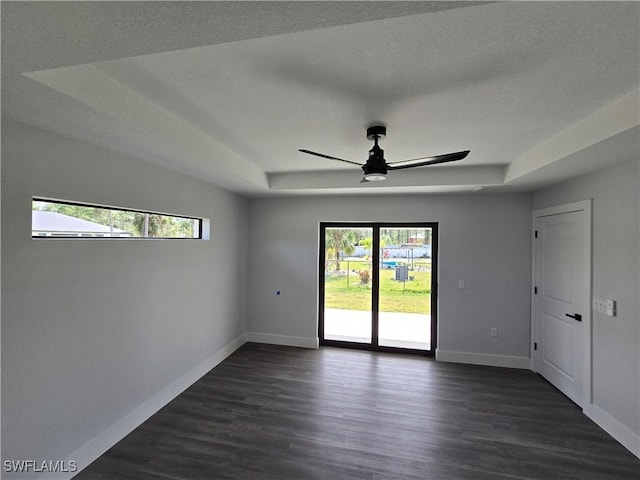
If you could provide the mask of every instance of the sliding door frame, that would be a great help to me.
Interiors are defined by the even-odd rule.
[[[438,268],[438,247],[439,231],[437,222],[319,222],[319,232],[318,309],[318,336],[320,345],[366,350],[372,350],[385,352],[408,353],[430,356],[434,356],[437,346]],[[386,228],[403,228],[415,229],[423,228],[432,230],[431,243],[432,250],[431,261],[431,335],[430,350],[383,346],[379,346],[379,289],[380,267],[380,230]],[[371,228],[373,237],[372,250],[372,281],[371,330],[372,334],[371,343],[365,343],[325,339],[324,334],[325,267],[326,245],[326,228]]]

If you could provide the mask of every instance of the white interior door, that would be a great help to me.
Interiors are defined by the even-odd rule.
[[[590,372],[589,359],[591,353],[585,351],[589,344],[590,310],[589,288],[590,268],[590,241],[588,237],[587,214],[584,209],[568,212],[536,216],[534,222],[536,232],[535,247],[535,339],[534,364],[537,371],[578,405],[583,406],[584,394],[586,389],[585,378]]]

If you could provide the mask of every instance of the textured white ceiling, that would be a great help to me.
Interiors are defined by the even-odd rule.
[[[321,193],[404,193],[538,187],[612,163],[638,158],[640,17],[638,2],[524,2],[502,3],[464,2],[165,2],[2,3],[3,115],[130,154],[205,179],[214,184],[249,195]],[[468,159],[447,166],[392,172],[384,183],[361,185],[358,167],[298,153],[300,147],[364,163],[371,143],[365,138],[365,128],[376,121],[387,125],[389,135],[382,143],[388,161],[471,149]]]

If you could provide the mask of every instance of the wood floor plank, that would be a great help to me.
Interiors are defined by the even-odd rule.
[[[435,362],[432,358],[340,349],[327,347],[316,350],[254,344],[246,344],[74,478],[81,480],[121,479],[154,480],[238,479],[407,480],[640,480],[640,461],[582,414],[579,408],[539,376],[529,371]]]

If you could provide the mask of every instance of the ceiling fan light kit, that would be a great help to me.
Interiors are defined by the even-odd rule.
[[[374,141],[374,144],[369,151],[369,156],[367,162],[363,164],[348,160],[319,153],[304,149],[299,149],[300,152],[320,157],[344,162],[360,166],[364,172],[364,176],[360,183],[374,182],[378,182],[386,179],[388,171],[425,166],[448,162],[461,160],[467,156],[470,152],[469,150],[446,154],[433,156],[423,157],[402,161],[387,163],[384,157],[384,150],[380,148],[378,142],[386,137],[386,127],[383,125],[373,125],[367,128],[367,139]]]
[[[377,181],[381,181],[386,179],[386,174],[384,173],[377,173],[373,173],[365,174],[364,179],[366,182]]]

